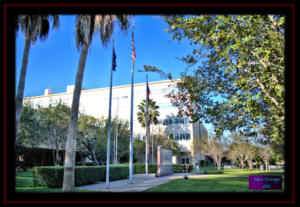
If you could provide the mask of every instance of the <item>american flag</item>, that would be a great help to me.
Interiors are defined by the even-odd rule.
[[[135,61],[136,54],[135,51],[134,38],[134,32],[132,29],[132,61]]]

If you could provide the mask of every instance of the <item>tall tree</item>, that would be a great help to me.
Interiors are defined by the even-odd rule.
[[[78,139],[80,143],[81,144],[89,151],[91,156],[91,160],[93,160],[93,164],[96,165],[100,164],[99,163],[97,159],[96,154],[94,147],[96,143],[97,139],[97,132],[99,132],[99,122],[95,117],[83,114],[80,114],[78,122]]]
[[[221,134],[224,129],[233,131],[237,129],[245,134],[252,135],[257,132],[262,133],[272,141],[272,145],[280,146],[283,150],[284,140],[285,91],[284,82],[285,59],[284,55],[285,43],[284,35],[285,17],[280,15],[209,15],[193,16],[173,15],[165,19],[169,26],[168,32],[173,35],[173,39],[178,40],[186,38],[196,47],[191,53],[181,59],[189,66],[195,68],[194,74],[186,72],[183,76],[183,81],[178,84],[179,93],[174,92],[170,94],[173,104],[181,109],[195,120],[199,120],[215,124],[216,132]],[[193,113],[192,101],[196,102],[197,113]],[[184,93],[188,93],[190,97],[185,96]]]
[[[265,165],[265,168],[266,172],[268,170],[269,162],[272,156],[270,146],[267,145],[263,145],[259,147],[258,151],[259,155],[263,161]]]
[[[235,143],[231,143],[231,144],[228,148],[226,155],[227,159],[231,161],[231,165],[234,166],[235,162],[238,158],[238,152],[236,146],[235,148]]]
[[[247,161],[247,163],[249,167],[249,169],[253,169],[253,161],[255,158],[256,153],[256,149],[255,146],[252,145],[248,143],[246,143],[245,153],[245,157]]]
[[[44,136],[47,141],[46,143],[52,148],[53,157],[54,165],[59,165],[59,150],[64,148],[64,144],[66,140],[67,133],[70,114],[70,107],[65,104],[60,100],[56,103],[51,103],[46,107],[37,109],[41,117],[40,122],[41,127],[43,132],[44,133],[39,136]]]
[[[152,124],[157,125],[158,123],[158,118],[160,114],[158,110],[159,107],[153,99],[149,99],[148,104],[148,126],[150,126]],[[144,129],[146,126],[146,101],[144,98],[141,103],[138,106],[139,111],[137,113],[137,117],[139,122]],[[148,132],[150,138],[150,127],[148,127]],[[153,153],[153,148],[152,151]],[[152,161],[153,163],[153,160]]]
[[[247,155],[246,153],[248,146],[246,143],[246,137],[237,132],[234,132],[232,135],[233,143],[234,141],[233,150],[235,150],[236,151],[238,159],[239,159],[239,164],[242,169],[243,170],[244,170],[245,164],[246,158],[247,160]]]
[[[78,15],[76,19],[75,27],[76,33],[76,43],[77,49],[81,51],[76,77],[75,86],[73,96],[68,134],[65,148],[66,150],[64,170],[63,188],[62,189],[63,192],[74,192],[74,177],[75,165],[76,145],[77,125],[79,106],[82,83],[87,56],[88,50],[91,43],[93,35],[95,31],[99,30],[100,34],[100,38],[104,47],[107,45],[110,39],[113,32],[114,26],[116,20],[120,22],[121,30],[126,31],[129,25],[128,15]]]
[[[56,15],[18,15],[16,21],[16,26],[17,32],[21,27],[21,31],[25,33],[25,47],[23,53],[21,69],[16,99],[16,136],[17,138],[22,107],[24,92],[26,74],[29,54],[30,49],[30,45],[35,43],[39,38],[42,42],[47,38],[49,31],[49,20],[53,18],[53,28],[58,28],[59,24],[59,17]]]
[[[41,117],[37,109],[34,108],[32,104],[27,102],[23,104],[20,120],[20,126],[18,130],[18,135],[16,141],[16,155],[19,155],[24,156],[23,161],[23,163],[18,163],[25,169],[24,163],[26,163],[27,159],[27,155],[31,149],[37,147],[45,141],[45,137],[41,135],[45,132],[43,132],[43,127],[41,127]]]
[[[208,134],[208,136],[196,139],[193,140],[193,148],[200,151],[202,154],[207,155],[213,158],[214,161],[217,165],[219,172],[221,169],[221,163],[222,159],[225,155],[225,145],[220,141],[222,141],[219,136],[218,138],[217,136],[212,134]]]

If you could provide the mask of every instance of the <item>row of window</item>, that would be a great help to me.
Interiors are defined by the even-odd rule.
[[[169,138],[172,139],[176,140],[174,141],[186,140],[190,140],[191,138],[190,133],[176,133],[172,134],[169,134]],[[145,140],[145,136],[143,135],[137,135],[136,138],[141,140]]]
[[[173,117],[175,118],[170,118],[162,120],[159,121],[160,124],[166,125],[181,124],[189,124],[189,118],[187,117]]]
[[[175,141],[176,139],[176,141],[183,140],[190,140],[191,138],[190,133],[174,133],[173,137]]]

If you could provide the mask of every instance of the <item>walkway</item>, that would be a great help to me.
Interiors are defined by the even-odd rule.
[[[184,173],[176,173],[172,175],[159,177],[155,177],[155,176],[154,172],[153,174],[148,174],[148,179],[146,179],[146,175],[144,174],[134,174],[133,177],[133,183],[129,185],[129,180],[127,179],[124,180],[110,181],[109,185],[109,189],[105,189],[105,182],[100,182],[96,184],[87,185],[83,186],[76,187],[76,189],[86,190],[93,191],[116,192],[141,192],[147,190],[147,189],[167,182],[174,179],[182,178],[184,177]],[[208,175],[190,174],[187,176],[190,178],[196,178],[206,176]]]

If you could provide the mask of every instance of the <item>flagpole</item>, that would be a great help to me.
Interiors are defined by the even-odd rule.
[[[109,103],[109,107],[108,124],[107,141],[107,154],[106,171],[106,181],[105,188],[108,189],[109,187],[109,173],[110,155],[110,148],[111,130],[111,112],[112,94],[112,84],[113,74],[114,62],[112,62],[111,72],[110,81],[110,86]],[[113,46],[112,48],[113,52],[112,57],[112,61],[116,61],[114,59],[114,38],[113,41]]]
[[[145,154],[146,152],[145,157],[145,167],[146,175],[146,179],[148,179],[148,138],[149,134],[148,127],[148,73],[146,70],[146,138],[145,142],[146,144],[145,148],[146,146]]]
[[[117,128],[116,132],[117,130],[116,134],[117,132],[116,139],[116,164],[118,164],[118,137],[119,123],[119,97],[118,99],[117,114]]]
[[[118,97],[117,110],[117,114],[116,118],[117,116],[116,125],[116,165],[118,162],[118,119],[119,105],[119,99]]]
[[[133,183],[132,179],[133,175],[133,106],[134,88],[134,60],[132,56],[132,67],[131,74],[132,72],[131,85],[131,103],[130,120],[130,143],[129,150],[130,148],[129,166],[129,183]],[[134,40],[134,30],[135,26],[133,23],[132,40],[133,42]],[[133,48],[131,49],[133,50]],[[133,53],[133,51],[131,52]]]

